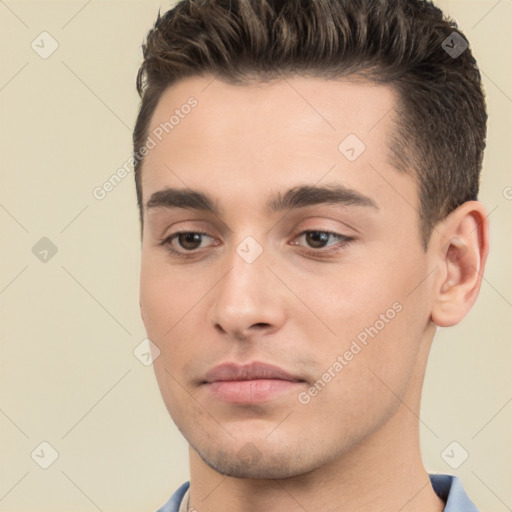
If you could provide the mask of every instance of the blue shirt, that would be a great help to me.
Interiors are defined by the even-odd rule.
[[[455,476],[442,474],[430,474],[430,478],[432,486],[437,495],[446,503],[444,512],[479,512],[474,504],[467,495],[459,478]],[[183,497],[189,486],[189,482],[184,482],[175,492],[164,506],[156,512],[178,512]]]

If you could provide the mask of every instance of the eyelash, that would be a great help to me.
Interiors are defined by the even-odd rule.
[[[321,249],[315,250],[307,250],[303,251],[308,255],[313,256],[320,256],[329,257],[339,252],[347,247],[350,243],[354,241],[353,237],[346,236],[335,232],[320,230],[304,230],[294,237],[298,238],[310,233],[318,233],[331,235],[340,239],[340,242],[334,247],[336,248],[326,251]],[[183,258],[190,258],[195,256],[198,252],[197,250],[193,250],[185,252],[175,251],[170,245],[173,239],[177,237],[181,234],[197,234],[209,237],[207,233],[200,231],[180,231],[172,234],[160,241],[159,245],[164,247],[171,255]],[[298,245],[297,242],[291,245]]]
[[[170,244],[173,239],[177,237],[181,234],[198,234],[204,236],[210,236],[206,233],[201,231],[180,231],[172,234],[167,237],[161,241],[159,245],[163,246],[166,250],[174,256],[182,257],[185,258],[189,258],[194,256],[197,254],[197,250],[190,251],[183,253],[175,250],[171,248]]]

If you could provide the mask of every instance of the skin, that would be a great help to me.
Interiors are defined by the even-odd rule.
[[[153,366],[167,410],[190,445],[190,506],[200,512],[241,511],[442,511],[444,504],[433,491],[421,459],[419,437],[420,396],[428,354],[437,325],[445,327],[458,323],[472,306],[478,294],[488,248],[487,214],[480,202],[466,202],[435,227],[426,253],[422,246],[419,228],[419,200],[414,176],[398,172],[389,160],[387,146],[393,127],[394,90],[388,86],[296,76],[263,84],[231,85],[209,76],[187,78],[169,87],[162,96],[151,121],[150,133],[193,95],[199,104],[144,158],[142,181],[144,205],[154,193],[167,187],[193,189],[209,195],[219,208],[218,214],[186,208],[144,208],[140,292],[141,314],[149,337],[161,352]],[[263,403],[243,405],[221,401],[200,383],[207,371],[225,361],[261,361],[277,365],[305,381]],[[378,206],[321,204],[271,213],[264,208],[269,195],[298,185],[342,185],[371,199]],[[352,341],[398,302],[402,309],[306,404],[298,400],[351,346]],[[175,250],[194,255],[186,258],[170,254],[160,243],[176,231],[207,232],[192,251],[175,237],[169,244]],[[367,146],[364,152],[351,163],[337,147],[352,132]],[[248,264],[235,250],[250,235],[264,250],[254,262]],[[328,237],[323,246],[312,243],[306,231],[331,231],[354,239],[345,245],[338,237]]]

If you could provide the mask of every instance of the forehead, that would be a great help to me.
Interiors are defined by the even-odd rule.
[[[397,98],[395,90],[390,86],[366,81],[330,80],[319,78],[296,76],[249,84],[230,84],[210,75],[198,77],[189,77],[167,88],[161,96],[149,125],[150,132],[167,123],[174,112],[181,115],[173,120],[172,135],[184,139],[192,137],[206,147],[213,138],[221,138],[224,132],[234,136],[233,130],[241,137],[250,132],[254,135],[254,143],[265,142],[289,135],[295,135],[300,143],[307,142],[302,138],[311,136],[338,139],[345,134],[357,131],[362,138],[373,142],[389,128],[391,114]],[[187,103],[193,97],[198,104],[189,110]],[[202,130],[197,130],[198,120]]]
[[[267,83],[229,84],[212,76],[186,78],[164,90],[150,122],[148,135],[154,139],[155,145],[144,159],[142,178],[144,201],[155,191],[166,185],[191,187],[195,189],[237,192],[251,191],[253,196],[263,195],[268,188],[283,189],[291,184],[318,183],[325,177],[351,188],[357,188],[361,177],[366,177],[367,184],[376,183],[376,172],[389,172],[392,168],[389,157],[389,140],[392,133],[396,93],[390,86],[370,83],[296,76],[277,79]]]

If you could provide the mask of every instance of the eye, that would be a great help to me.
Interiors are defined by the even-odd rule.
[[[329,255],[338,252],[347,246],[354,238],[333,232],[317,230],[308,230],[302,232],[296,238],[299,242],[292,242],[292,245],[300,245],[314,250],[304,251],[308,254],[315,255]],[[172,234],[162,240],[159,245],[163,246],[166,250],[173,255],[186,258],[194,256],[200,252],[198,250],[209,246],[207,245],[218,245],[218,243],[205,244],[205,239],[214,239],[205,232],[180,231]],[[300,244],[300,240],[304,240],[307,245]],[[334,246],[329,250],[322,250],[329,246]]]
[[[201,247],[205,237],[208,238],[213,238],[203,232],[193,232],[183,231],[174,233],[161,241],[160,245],[164,246],[171,254],[186,257],[191,256],[200,248],[204,248],[204,246]]]
[[[335,232],[315,230],[309,230],[301,233],[297,238],[297,240],[304,240],[309,248],[316,249],[313,251],[306,251],[312,254],[330,254],[334,252],[337,252],[349,244],[354,239],[352,238]],[[334,249],[323,251],[320,250],[334,245]],[[293,245],[303,245],[298,243],[293,243]],[[334,243],[329,243],[330,240]]]

